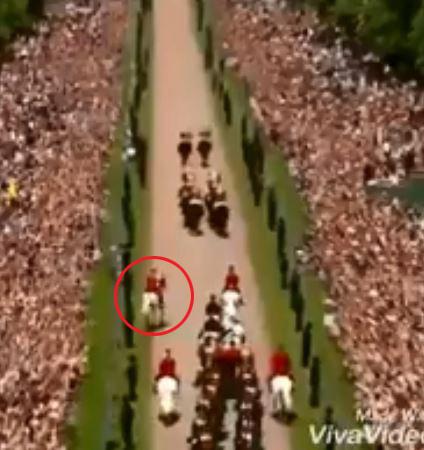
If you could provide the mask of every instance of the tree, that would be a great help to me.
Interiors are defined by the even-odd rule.
[[[206,28],[206,33],[205,38],[206,36],[205,53],[205,68],[208,70],[213,68],[214,64],[214,56],[213,41],[213,37],[211,27],[208,25]]]
[[[310,373],[310,395],[309,402],[311,407],[315,408],[319,407],[320,401],[321,374],[321,363],[319,357],[314,356],[312,362]]]
[[[308,321],[303,331],[302,338],[302,348],[301,363],[302,367],[306,368],[309,364],[311,352],[312,344],[312,323]]]
[[[0,44],[3,44],[10,39],[13,34],[30,26],[31,21],[27,9],[27,0],[0,0]]]
[[[142,6],[143,12],[150,12],[152,8],[152,0],[141,0],[142,2]]]
[[[274,231],[276,226],[277,214],[277,201],[275,191],[273,187],[268,188],[267,207],[267,212],[268,226],[271,231]]]
[[[134,355],[129,356],[127,371],[127,376],[129,388],[129,397],[130,401],[135,401],[137,398],[137,384],[138,374],[136,360]]]
[[[223,106],[225,117],[225,121],[227,126],[231,126],[232,124],[232,105],[230,96],[227,90],[225,90],[223,98]]]
[[[198,32],[201,32],[203,30],[204,16],[204,7],[203,0],[196,0],[197,8],[197,28]]]
[[[300,292],[300,277],[296,269],[294,269],[294,270],[291,277],[290,284],[290,297],[291,301],[290,305],[293,310],[295,309],[295,306],[297,298]]]
[[[302,294],[300,290],[295,297],[294,301],[295,323],[295,330],[296,332],[300,332],[302,330],[303,326],[304,309],[305,307],[303,294]]]
[[[44,0],[28,0],[27,9],[28,14],[36,18],[41,18],[44,14],[45,8],[45,4]]]
[[[424,72],[424,2],[421,7],[417,12],[413,20],[412,24],[412,28],[410,32],[408,37],[410,44],[410,46],[414,49],[416,57],[416,66],[420,71]]]
[[[133,409],[130,403],[129,399],[127,395],[125,395],[122,400],[121,421],[121,432],[123,440],[125,444],[125,448],[133,448],[133,444],[132,440],[133,434],[132,430],[134,415]]]
[[[284,218],[280,217],[278,220],[277,229],[277,254],[279,257],[285,253],[286,237],[286,228]]]
[[[334,421],[334,411],[332,407],[331,406],[327,406],[325,410],[324,421],[324,425],[326,425],[330,430],[330,427],[335,427],[337,426],[335,422]],[[325,450],[333,450],[336,448],[336,444],[333,433],[329,433],[327,437],[327,434],[325,439],[326,445]]]
[[[280,255],[279,260],[280,269],[281,281],[281,286],[282,290],[287,288],[287,282],[289,265],[288,262],[286,255],[284,253]]]

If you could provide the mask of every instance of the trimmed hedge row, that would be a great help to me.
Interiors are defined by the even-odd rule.
[[[152,10],[151,0],[141,0],[141,7],[137,13],[136,41],[135,50],[135,67],[136,79],[129,111],[129,124],[132,148],[136,148],[135,161],[126,161],[123,184],[123,195],[121,200],[122,208],[122,216],[126,232],[126,242],[121,246],[122,252],[122,266],[126,267],[131,261],[131,256],[135,243],[135,226],[134,209],[139,206],[133,204],[131,177],[130,173],[132,164],[135,164],[140,188],[145,189],[147,185],[147,171],[148,141],[140,128],[139,121],[140,108],[143,95],[149,87],[149,76],[150,54],[147,48],[143,53],[143,29]],[[133,426],[135,415],[134,403],[137,399],[138,367],[134,355],[129,355],[127,363],[126,376],[128,384],[128,394],[123,395],[121,406],[121,434],[125,450],[135,449],[134,430]],[[133,274],[130,270],[123,279],[123,293],[125,316],[128,322],[133,324],[135,320],[135,315],[133,299],[134,289],[134,281]],[[128,350],[134,349],[134,332],[122,323],[125,345]]]

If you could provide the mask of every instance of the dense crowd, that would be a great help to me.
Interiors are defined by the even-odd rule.
[[[390,68],[379,63],[378,58],[345,41],[337,31],[321,25],[314,13],[285,8],[269,9],[257,3],[236,0],[215,1],[218,13],[220,37],[229,62],[248,82],[252,90],[251,104],[258,120],[262,121],[271,139],[279,144],[287,159],[291,172],[307,202],[313,222],[306,248],[311,263],[327,283],[330,294],[336,305],[337,317],[341,332],[338,340],[346,355],[346,364],[355,381],[357,406],[373,408],[374,414],[393,415],[408,407],[424,410],[423,382],[424,378],[424,310],[423,306],[424,280],[421,258],[424,253],[424,235],[417,212],[393,200],[378,199],[367,194],[366,186],[380,180],[393,185],[415,171],[422,170],[424,161],[424,92],[413,82],[398,82]]]
[[[64,448],[64,424],[71,411],[73,396],[84,372],[85,352],[83,337],[85,321],[85,303],[90,269],[100,256],[99,238],[102,216],[103,180],[109,148],[118,116],[119,94],[119,74],[125,18],[125,2],[121,0],[104,2],[83,2],[65,5],[59,15],[49,16],[36,26],[35,33],[17,40],[12,46],[9,59],[3,62],[0,72],[0,149],[1,153],[0,246],[0,450],[56,450]]]

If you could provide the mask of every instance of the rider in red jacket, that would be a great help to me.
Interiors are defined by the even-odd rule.
[[[225,279],[224,290],[234,290],[239,291],[239,276],[236,274],[234,265],[230,265]]]
[[[149,272],[146,281],[146,287],[145,291],[147,292],[154,293],[158,294],[160,304],[163,308],[163,292],[166,287],[166,280],[164,276],[159,276],[156,268],[152,268]]]
[[[162,359],[159,364],[158,373],[156,376],[156,381],[157,381],[161,378],[167,376],[177,379],[179,382],[179,379],[176,373],[176,362],[174,358],[172,356],[171,351],[169,348],[165,350],[165,355]]]
[[[270,359],[270,375],[268,381],[271,382],[272,378],[279,375],[286,376],[292,376],[291,364],[291,360],[289,355],[284,349],[281,344],[277,349],[272,355]]]

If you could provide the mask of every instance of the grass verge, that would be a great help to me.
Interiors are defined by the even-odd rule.
[[[137,386],[137,401],[132,407],[136,425],[132,438],[137,443],[137,448],[148,448],[148,428],[138,425],[140,411],[148,410],[147,395],[143,395],[143,375],[147,370],[150,359],[148,342],[138,341],[133,349],[125,348],[123,325],[116,314],[113,304],[113,289],[115,277],[113,257],[110,253],[110,246],[125,243],[127,236],[122,210],[122,203],[125,168],[121,156],[125,141],[125,132],[128,126],[128,111],[133,100],[134,77],[139,77],[136,64],[137,52],[136,40],[138,31],[143,33],[143,41],[142,53],[149,44],[150,23],[148,17],[143,20],[143,26],[138,22],[140,2],[135,0],[129,0],[129,21],[123,63],[123,72],[122,115],[112,150],[106,183],[109,190],[107,202],[108,220],[103,226],[101,244],[104,257],[94,273],[88,306],[88,315],[87,340],[89,348],[88,355],[88,370],[79,393],[79,401],[75,423],[72,427],[69,448],[85,450],[128,448],[123,441],[123,430],[125,423],[122,406],[122,399],[128,395],[128,382],[129,356],[135,355],[137,363],[137,372],[142,374],[140,382]],[[141,190],[134,164],[128,164],[131,191],[132,207],[131,212],[134,222],[135,236],[130,258],[133,259],[148,247],[149,235],[149,196],[147,190]],[[139,129],[148,136],[150,127],[150,94],[148,88],[143,93],[138,111]],[[134,277],[133,304],[140,298],[140,278]]]

